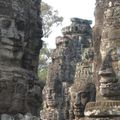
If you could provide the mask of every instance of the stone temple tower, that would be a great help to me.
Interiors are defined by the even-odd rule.
[[[95,12],[99,11],[101,8],[102,3],[103,5],[102,13],[100,14],[103,22],[100,22],[97,18],[98,14],[95,14],[96,18],[96,22],[95,27],[98,26],[98,22],[100,25],[101,32],[99,32],[100,38],[98,41],[99,44],[100,42],[99,50],[101,57],[101,61],[97,75],[98,73],[99,77],[99,81],[97,95],[97,100],[96,102],[88,103],[86,107],[86,111],[85,112],[87,116],[92,117],[91,119],[105,120],[108,119],[112,120],[116,120],[120,119],[120,19],[120,1],[118,0],[96,0],[96,8]],[[96,35],[98,34],[94,35],[97,37]],[[97,78],[96,81],[98,80]]]
[[[36,73],[37,71],[38,59],[39,51],[42,46],[42,39],[41,41],[42,33],[42,24],[40,16],[40,5],[41,1],[39,0],[0,0],[0,114],[1,120],[13,120],[11,119],[17,120],[21,120],[25,119],[30,118],[33,120],[33,116],[38,116],[39,114],[39,107],[41,103],[41,90],[40,85],[38,81]],[[35,120],[38,117],[34,117]]]
[[[42,111],[41,112],[42,119],[46,119],[59,120],[69,120],[69,117],[70,101],[68,90],[69,92],[69,88],[74,82],[75,72],[76,68],[76,64],[82,60],[82,58],[81,54],[83,53],[84,49],[89,47],[92,46],[92,38],[91,40],[92,34],[92,30],[90,26],[91,23],[93,23],[89,20],[82,19],[78,18],[72,18],[71,20],[71,24],[68,26],[64,27],[61,31],[63,35],[64,36],[58,36],[56,39],[56,49],[54,49],[52,55],[51,54],[52,61],[51,65],[49,67],[48,74],[48,78],[46,82],[46,84],[43,91],[43,95],[44,107]],[[58,86],[59,90],[60,91],[56,91],[57,89],[57,87],[55,87],[57,84],[58,82],[60,86]]]

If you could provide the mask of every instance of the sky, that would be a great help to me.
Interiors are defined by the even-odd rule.
[[[48,44],[48,48],[55,48],[55,38],[58,36],[62,36],[61,31],[62,27],[69,25],[70,25],[71,21],[70,23],[70,18],[75,17],[81,18],[84,19],[92,20],[93,22],[92,27],[94,24],[94,14],[95,4],[95,0],[43,0],[43,2],[45,2],[49,4],[49,5],[53,7],[53,9],[58,10],[59,14],[60,17],[61,15],[64,19],[63,24],[62,22],[62,26],[56,27],[55,26],[52,30],[52,32],[49,37],[50,38],[45,39],[43,38],[44,41]]]

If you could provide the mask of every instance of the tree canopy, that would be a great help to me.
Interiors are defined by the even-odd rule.
[[[62,21],[63,21],[63,17],[59,16],[58,11],[53,9],[53,7],[44,2],[42,2],[41,5],[41,16],[43,20],[42,26],[43,28],[43,37],[45,38],[49,37],[49,36],[52,31],[52,29],[53,25],[57,25],[55,26],[61,25]],[[48,65],[50,61],[50,58],[52,49],[48,49],[47,46],[46,42],[44,41],[42,49],[40,51],[39,59],[38,74],[39,80],[41,81],[42,85],[43,88],[45,83],[45,82],[47,78],[47,75]]]
[[[43,21],[43,25],[42,23],[43,27],[43,35],[44,37],[48,37],[49,35],[52,31],[52,29],[51,29],[53,25],[56,25],[57,26],[61,24],[63,20],[63,17],[59,16],[58,11],[59,10],[54,10],[53,7],[44,2],[42,2],[41,5],[41,14]]]

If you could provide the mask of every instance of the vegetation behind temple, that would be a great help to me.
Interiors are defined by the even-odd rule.
[[[63,20],[63,17],[62,17],[58,15],[58,11],[53,9],[52,6],[51,6],[46,3],[42,2],[41,7],[41,16],[43,19],[43,25],[42,23],[43,27],[42,25],[43,29],[43,35],[44,37],[48,37],[52,31],[52,29],[50,29],[54,26],[52,25],[56,25],[57,26],[61,24]]]
[[[44,2],[42,2],[41,5],[41,16],[43,19],[43,27],[42,25],[43,31],[43,36],[44,38],[48,38],[51,33],[52,33],[52,29],[53,25],[57,25],[55,26],[61,25],[62,21],[63,21],[63,17],[62,17],[58,15],[58,11],[53,9],[52,6],[51,6]],[[41,80],[42,88],[45,84],[45,82],[47,78],[47,71],[48,65],[50,61],[50,54],[52,50],[48,48],[47,49],[47,45],[44,41],[43,46],[43,47],[40,52],[39,59],[38,75],[40,82]]]

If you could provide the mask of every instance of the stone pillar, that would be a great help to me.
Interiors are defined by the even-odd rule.
[[[0,3],[0,97],[0,114],[9,114],[14,116],[11,116],[15,119],[14,117],[20,113],[20,114],[24,115],[27,113],[31,114],[33,116],[38,116],[39,114],[39,107],[41,103],[41,92],[40,83],[38,82],[37,73],[38,58],[40,48],[42,47],[42,39],[41,41],[42,33],[42,24],[40,16],[40,0],[26,0],[22,1],[12,0],[1,0]],[[0,118],[4,120],[4,115]],[[22,120],[20,119],[18,115],[18,119]]]

